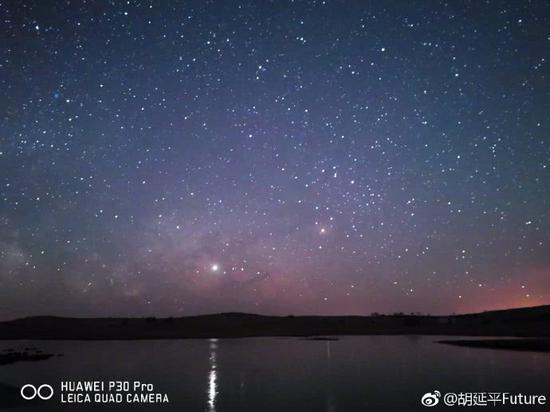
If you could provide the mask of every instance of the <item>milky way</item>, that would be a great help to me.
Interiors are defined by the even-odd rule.
[[[550,84],[549,80],[550,4],[543,1],[452,2],[278,1],[92,2],[10,1],[2,3],[0,82],[2,90],[0,134],[0,318],[42,314],[85,316],[162,316],[231,311],[283,314],[356,314],[404,312],[445,313],[550,303]]]

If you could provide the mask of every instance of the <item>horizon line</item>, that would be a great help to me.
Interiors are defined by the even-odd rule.
[[[314,317],[331,318],[336,318],[343,317],[347,318],[356,317],[372,317],[385,316],[390,317],[394,316],[423,317],[441,317],[464,316],[475,315],[487,313],[502,312],[550,307],[550,304],[541,305],[518,307],[503,309],[490,309],[476,312],[441,314],[433,314],[418,312],[411,312],[407,313],[403,312],[385,313],[374,311],[372,313],[363,315],[341,315],[331,314],[327,315],[317,314],[312,315],[302,314],[271,315],[249,312],[234,311],[209,313],[193,315],[173,316],[135,316],[131,317],[123,316],[71,316],[49,315],[31,315],[9,319],[0,320],[0,323],[6,322],[10,322],[27,319],[44,318],[71,319],[77,319],[81,320],[92,319],[156,319],[160,320],[167,319],[195,318],[211,316],[234,315],[243,315],[263,317],[282,318],[310,318]]]

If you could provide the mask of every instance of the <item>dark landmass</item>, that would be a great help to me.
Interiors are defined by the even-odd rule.
[[[295,336],[299,337],[353,335],[451,335],[474,336],[550,337],[550,306],[534,307],[449,316],[406,315],[402,314],[362,316],[267,316],[239,313],[230,313],[174,318],[88,318],[32,317],[10,321],[0,322],[0,339],[54,339],[77,340],[113,340],[252,337],[263,336]]]
[[[438,341],[438,343],[464,347],[511,350],[522,351],[550,352],[550,339],[531,338],[527,339],[517,338],[519,339],[494,339],[472,340],[446,340]]]
[[[42,353],[41,351],[28,351],[18,352],[11,350],[7,350],[0,353],[0,366],[22,361],[35,361],[46,360],[56,355],[53,354]]]
[[[337,341],[340,339],[336,337],[304,337],[306,338],[302,338],[302,340],[313,341]]]

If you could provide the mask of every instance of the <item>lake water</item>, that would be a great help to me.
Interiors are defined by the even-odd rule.
[[[64,341],[0,341],[0,349],[36,347],[46,352],[61,353],[65,356],[37,362],[21,362],[0,367],[0,384],[7,384],[18,388],[27,383],[52,385],[56,392],[50,401],[22,401],[9,409],[38,411],[71,410],[89,410],[89,405],[60,404],[59,381],[96,380],[137,380],[154,385],[154,392],[167,393],[170,404],[94,406],[94,410],[187,411],[279,411],[404,411],[428,410],[420,404],[420,397],[427,392],[506,392],[550,395],[550,354],[463,348],[432,343],[444,337],[423,336],[352,336],[333,341],[315,341],[296,338],[247,338],[241,339],[90,342]],[[544,407],[516,407],[509,410],[548,410]],[[457,410],[441,404],[431,409]],[[503,408],[487,408],[494,411]]]

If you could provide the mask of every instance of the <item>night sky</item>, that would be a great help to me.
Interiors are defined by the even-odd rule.
[[[82,316],[176,316],[225,311],[243,311],[270,314],[357,314],[405,312],[450,313],[550,303],[550,3],[543,1],[273,1],[201,1],[149,1],[2,1],[0,37],[0,318],[48,314]]]

